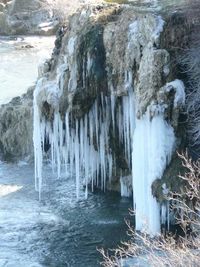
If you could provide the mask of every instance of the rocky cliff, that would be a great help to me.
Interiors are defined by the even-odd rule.
[[[42,154],[50,152],[52,164],[57,166],[58,178],[61,172],[63,163],[71,165],[71,174],[76,177],[77,191],[79,197],[79,187],[82,176],[86,179],[85,183],[91,185],[92,189],[96,186],[103,188],[109,188],[121,191],[121,195],[131,195],[133,182],[134,200],[136,211],[139,215],[136,219],[137,229],[141,229],[144,225],[141,218],[143,214],[148,221],[152,233],[159,231],[160,217],[159,203],[152,196],[151,184],[157,179],[162,177],[165,169],[170,162],[172,155],[180,143],[179,128],[179,116],[185,105],[185,88],[179,74],[175,59],[177,54],[173,47],[183,48],[187,45],[188,30],[186,19],[181,14],[169,15],[163,18],[150,12],[137,12],[130,6],[108,5],[103,4],[87,8],[72,16],[67,27],[62,29],[56,43],[57,49],[53,57],[41,70],[41,77],[38,82],[34,95],[34,139],[36,170],[36,180],[37,188],[41,191],[42,167]],[[185,28],[179,28],[184,24]]]
[[[10,35],[27,34],[36,34],[49,35],[54,33],[59,23],[53,15],[51,10],[48,6],[48,0],[0,0],[0,34]]]
[[[29,158],[33,157],[32,133],[33,131],[33,92],[34,88],[30,88],[27,93],[20,97],[13,98],[10,103],[0,106],[0,156],[3,160],[10,161],[17,161],[21,159]]]
[[[63,0],[0,0],[0,34],[7,35],[21,35],[23,34],[28,35],[32,34],[37,35],[51,35],[55,33],[61,23],[65,23],[70,15],[74,13],[79,7],[83,5],[95,3],[102,2],[101,0],[77,0],[71,1],[67,0],[61,1]]]
[[[139,10],[129,5],[122,6],[114,4],[98,4],[83,8],[69,19],[69,23],[58,31],[52,58],[39,68],[39,77],[34,94],[34,144],[36,176],[36,187],[41,193],[43,156],[50,157],[53,167],[57,169],[58,178],[64,166],[70,165],[69,171],[76,180],[76,193],[79,198],[79,188],[83,177],[86,185],[86,197],[89,184],[93,190],[97,187],[121,191],[121,195],[128,196],[134,195],[134,206],[138,215],[136,217],[136,226],[140,231],[145,225],[140,217],[145,217],[153,234],[160,230],[160,220],[165,220],[168,215],[165,207],[161,207],[152,194],[152,183],[154,196],[159,197],[156,191],[161,191],[170,184],[161,179],[176,150],[185,140],[185,126],[180,121],[185,103],[185,87],[182,79],[186,79],[180,70],[177,60],[184,49],[188,46],[194,21],[189,21],[183,12],[155,14],[154,10]],[[23,156],[31,153],[27,148],[32,130],[29,126],[31,110],[28,106],[28,117],[22,127],[23,132],[27,132],[27,141],[19,150],[17,144],[23,143],[19,136],[9,145],[9,135],[2,132],[1,145],[4,155],[12,155],[15,151],[16,156]],[[3,114],[9,114],[13,113],[9,105],[0,109]],[[6,119],[6,129],[15,129],[15,123]],[[20,104],[21,115],[27,102],[23,105]],[[160,218],[160,209],[162,209],[162,218]],[[159,180],[159,186],[154,182]]]

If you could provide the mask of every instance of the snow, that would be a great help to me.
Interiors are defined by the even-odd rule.
[[[185,88],[184,84],[181,80],[177,79],[171,82],[166,84],[165,88],[166,92],[171,92],[169,91],[173,90],[175,91],[174,106],[175,107],[177,107],[185,104]]]
[[[135,34],[137,33],[138,29],[138,21],[137,20],[135,21],[129,25],[129,36],[131,37]]]
[[[157,43],[159,37],[161,32],[162,32],[164,27],[164,23],[165,23],[161,16],[157,16],[156,19],[157,24],[155,29],[152,35],[153,38],[156,43]]]
[[[22,189],[24,187],[17,185],[4,185],[0,184],[0,197],[1,197],[5,196],[14,192],[18,192],[17,191]]]

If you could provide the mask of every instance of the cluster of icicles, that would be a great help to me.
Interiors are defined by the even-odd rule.
[[[63,166],[66,168],[66,173],[70,173],[71,177],[76,177],[76,192],[77,198],[79,198],[81,178],[84,178],[86,187],[85,191],[86,199],[88,194],[88,184],[91,184],[92,189],[96,186],[100,186],[102,190],[106,190],[106,182],[108,178],[110,183],[113,175],[114,166],[116,166],[115,160],[115,156],[110,147],[109,142],[109,134],[111,123],[113,129],[118,128],[119,141],[124,144],[125,154],[129,168],[131,167],[131,142],[133,134],[135,117],[134,112],[134,97],[132,88],[129,86],[128,94],[122,98],[122,104],[115,115],[116,103],[116,98],[113,94],[109,97],[102,94],[95,101],[89,113],[85,114],[83,118],[75,120],[74,127],[70,126],[70,113],[66,111],[65,120],[63,123],[59,112],[55,112],[53,122],[49,122],[43,117],[41,117],[40,111],[35,100],[34,111],[34,135],[35,161],[35,186],[41,198],[42,180],[42,165],[45,142],[47,139],[51,147],[51,162],[53,170],[57,169],[57,176],[60,177]],[[131,75],[127,73],[127,79],[126,84],[127,88],[132,82]],[[40,90],[40,83],[38,83],[39,87],[35,91],[35,99],[37,98],[36,95]]]

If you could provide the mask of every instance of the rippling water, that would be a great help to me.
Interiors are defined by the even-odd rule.
[[[26,92],[29,87],[34,84],[37,78],[37,71],[39,62],[50,56],[54,43],[55,37],[25,37],[0,37],[0,104],[9,102],[12,98],[20,95]]]
[[[38,195],[34,189],[33,166],[21,164],[15,165],[0,163],[0,266],[13,267],[30,267],[43,266],[62,267],[66,266],[75,267],[93,267],[100,266],[101,256],[96,248],[105,248],[116,247],[120,241],[125,239],[126,226],[123,218],[129,218],[128,209],[132,204],[131,199],[122,198],[117,194],[109,192],[105,193],[97,192],[90,194],[87,201],[84,197],[84,190],[82,190],[82,196],[81,200],[77,202],[75,194],[75,184],[73,179],[66,178],[65,174],[61,179],[56,179],[51,173],[50,167],[47,166],[45,172],[45,178],[41,202],[38,201]]]

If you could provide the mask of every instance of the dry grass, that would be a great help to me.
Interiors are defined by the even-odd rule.
[[[168,200],[171,204],[171,210],[176,216],[176,221],[179,226],[181,226],[182,230],[185,234],[181,237],[170,234],[162,235],[152,238],[146,233],[141,233],[135,232],[128,222],[128,233],[130,237],[130,242],[122,243],[120,247],[113,251],[111,256],[102,249],[100,251],[103,256],[104,260],[101,265],[105,267],[141,266],[177,267],[182,266],[193,267],[200,266],[200,238],[199,234],[200,228],[200,161],[194,163],[185,155],[179,155],[183,161],[183,165],[187,170],[186,174],[182,178],[185,185],[183,193],[169,193]],[[126,259],[131,259],[132,263],[129,265],[125,265]]]

